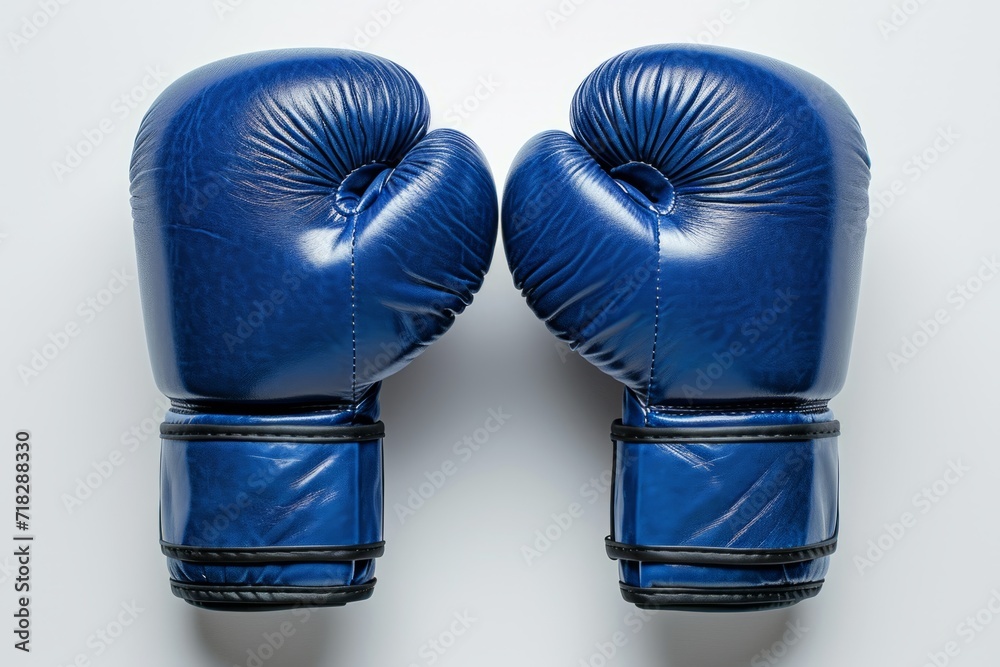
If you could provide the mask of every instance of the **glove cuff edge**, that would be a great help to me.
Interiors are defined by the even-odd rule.
[[[621,594],[624,600],[646,610],[662,610],[716,612],[737,612],[769,610],[787,607],[817,595],[820,591],[824,580],[801,584],[757,587],[705,588],[697,587],[637,587],[620,583]]]
[[[371,597],[377,580],[373,578],[363,584],[331,586],[281,586],[197,584],[170,579],[171,591],[177,597],[196,607],[219,611],[270,611],[309,607],[321,607],[342,606],[350,602],[365,600]]]

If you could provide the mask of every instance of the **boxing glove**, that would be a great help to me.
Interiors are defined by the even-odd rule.
[[[172,403],[161,429],[161,540],[175,595],[197,606],[234,611],[336,605],[369,597],[375,584],[374,559],[383,553],[382,436],[378,395],[381,381],[399,370],[447,330],[481,285],[495,246],[498,212],[496,190],[483,155],[468,138],[450,129],[427,132],[428,103],[413,75],[395,64],[371,55],[339,50],[290,50],[245,55],[210,64],[184,76],[161,94],[141,123],[131,163],[131,196],[143,313],[154,377]]]
[[[574,96],[571,115],[572,135],[554,131],[535,136],[514,159],[502,201],[502,233],[511,271],[528,304],[559,339],[624,385],[623,417],[612,426],[614,449],[611,532],[605,548],[618,562],[622,597],[644,608],[703,610],[755,610],[789,605],[818,593],[835,547],[838,524],[838,424],[827,405],[844,384],[857,300],[868,204],[869,163],[859,125],[842,99],[828,86],[803,71],[765,57],[721,48],[667,45],[636,49],[605,62],[584,81]]]

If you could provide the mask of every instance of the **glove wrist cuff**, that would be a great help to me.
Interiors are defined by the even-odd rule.
[[[623,598],[644,607],[695,610],[757,610],[789,605],[818,593],[837,539],[837,440],[839,425],[829,412],[801,412],[786,410],[690,414],[645,411],[642,425],[628,425],[616,420],[611,431],[615,449],[612,531],[606,542],[608,556],[619,561]]]
[[[171,410],[161,428],[161,550],[167,556],[174,594],[197,606],[233,610],[284,608],[297,605],[330,606],[370,597],[374,584],[374,559],[382,555],[382,424],[360,416],[352,411],[324,411],[320,413],[242,416]]]

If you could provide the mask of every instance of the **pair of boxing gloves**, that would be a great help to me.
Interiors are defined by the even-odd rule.
[[[838,531],[837,423],[826,404],[844,383],[855,314],[868,204],[869,164],[859,126],[841,97],[817,78],[769,58],[721,48],[658,46],[629,51],[602,64],[580,86],[572,103],[572,133],[542,132],[516,157],[503,192],[502,233],[512,277],[533,310],[559,339],[624,385],[623,417],[613,424],[614,475],[608,555],[618,560],[622,596],[646,609],[747,610],[785,606],[818,593]],[[429,103],[411,74],[392,62],[367,54],[336,50],[293,50],[245,55],[208,65],[180,79],[158,98],[140,125],[131,167],[131,193],[144,317],[155,379],[172,404],[161,430],[161,540],[175,595],[197,606],[234,611],[341,605],[373,594],[375,559],[383,553],[382,423],[379,419],[379,385],[445,332],[481,285],[494,251],[498,219],[497,190],[484,157],[470,139],[452,129],[427,132]]]

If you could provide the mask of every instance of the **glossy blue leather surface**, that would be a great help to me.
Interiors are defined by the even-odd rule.
[[[256,53],[212,63],[177,80],[153,104],[138,130],[131,167],[131,194],[143,311],[156,384],[175,403],[167,422],[231,427],[353,426],[377,423],[379,382],[400,369],[447,330],[481,285],[495,246],[498,212],[495,186],[484,156],[468,137],[451,130],[427,131],[429,109],[425,94],[409,72],[385,59],[352,51],[315,49]],[[317,444],[236,441],[219,438],[163,441],[161,525],[165,542],[190,547],[352,546],[382,540],[382,440]],[[285,586],[334,586],[366,583],[375,575],[373,560],[219,565],[169,560],[172,577],[182,582]],[[248,504],[233,519],[224,510],[239,498]],[[217,519],[222,529],[203,530]]]
[[[222,439],[182,441],[163,438],[161,453],[161,492],[160,515],[161,539],[168,544],[196,547],[225,548],[362,545],[381,542],[383,513],[381,440],[351,443],[313,444],[239,441]],[[374,560],[270,564],[260,566],[190,563],[168,558],[169,569],[175,580],[204,583],[329,586],[360,584],[374,576]],[[288,424],[288,416],[271,417],[181,413],[172,410],[167,413],[165,423],[228,425],[235,426]],[[325,411],[297,416],[296,424],[327,425],[350,423],[357,417],[349,412]]]
[[[822,81],[789,65],[749,53],[713,47],[666,45],[633,50],[605,62],[582,83],[572,103],[572,134],[545,131],[528,142],[512,165],[503,197],[503,241],[514,280],[530,306],[558,338],[626,386],[624,424],[642,427],[745,427],[828,422],[834,418],[824,404],[842,388],[847,368],[858,292],[868,204],[869,162],[858,124],[841,97]],[[620,445],[616,473],[613,539],[650,546],[765,547],[800,546],[832,536],[837,523],[836,439],[797,442]],[[622,581],[634,586],[739,586],[816,580],[824,576],[826,557],[805,564],[738,568],[621,562]],[[772,489],[759,509],[733,524],[760,488]]]
[[[716,546],[742,548],[785,548],[805,546],[831,538],[836,531],[838,478],[836,437],[784,442],[690,443],[648,444],[620,440],[617,447],[614,530],[614,538],[627,544]],[[801,415],[780,412],[772,423],[786,423]],[[647,418],[647,425],[660,427],[663,423],[654,412]],[[666,522],[661,514],[670,514]],[[734,415],[733,422],[743,416]],[[654,508],[670,508],[660,512]]]
[[[828,572],[830,556],[798,563],[775,565],[759,565],[743,567],[727,566],[672,565],[622,560],[619,564],[619,574],[621,581],[629,585],[648,588],[685,587],[701,589],[725,589],[743,587],[776,587],[809,582],[821,582]]]
[[[449,129],[426,133],[430,111],[423,91],[406,69],[372,55],[336,50],[296,50],[249,54],[205,66],[179,79],[155,101],[139,128],[131,169],[132,199],[144,315],[154,372],[161,390],[172,398],[207,404],[228,402],[355,403],[368,387],[398,370],[444,332],[470,302],[488,268],[496,235],[497,205],[494,184],[483,155],[467,137]]]
[[[838,525],[838,496],[839,480],[837,439],[828,437],[808,440],[723,443],[640,443],[618,440],[616,448],[612,538],[620,542],[637,545],[718,547],[744,549],[770,549],[806,547],[835,537]],[[619,561],[622,582],[636,586],[738,586],[794,584],[825,573],[827,558],[776,566],[710,567]],[[805,414],[795,409],[770,408],[756,412],[702,409],[693,415],[646,411],[634,395],[626,389],[622,420],[629,425],[659,427],[696,425],[700,427],[757,425],[822,424],[834,420],[828,408]]]

